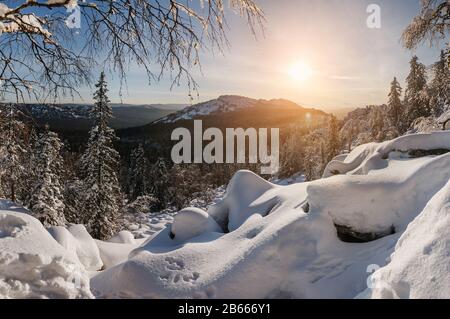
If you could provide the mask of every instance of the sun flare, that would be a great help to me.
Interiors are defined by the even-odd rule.
[[[312,77],[313,71],[311,67],[307,62],[303,61],[297,61],[297,62],[291,65],[288,70],[288,73],[291,78],[292,79],[298,82],[302,82]]]

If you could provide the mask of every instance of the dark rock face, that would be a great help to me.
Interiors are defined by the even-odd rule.
[[[355,243],[361,243],[370,242],[395,233],[395,227],[393,226],[386,230],[385,231],[376,233],[374,232],[365,233],[359,232],[347,226],[334,224],[337,230],[337,234],[339,239],[344,242]]]

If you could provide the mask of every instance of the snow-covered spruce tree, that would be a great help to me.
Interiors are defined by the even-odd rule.
[[[139,144],[139,146],[133,150],[130,156],[130,163],[128,175],[128,189],[129,195],[131,200],[134,200],[138,197],[146,194],[148,190],[147,179],[148,171],[149,167],[147,158],[146,158],[144,149],[142,144]]]
[[[69,223],[78,224],[84,224],[88,222],[88,215],[84,213],[83,200],[83,195],[84,191],[83,182],[76,178],[66,182],[63,193],[65,206],[64,213],[65,218]]]
[[[36,177],[31,196],[29,207],[34,216],[42,222],[44,226],[54,226],[63,225],[67,222],[64,217],[64,207],[63,188],[60,182],[60,177],[63,166],[63,160],[60,153],[62,144],[56,133],[47,130],[41,134],[37,142],[35,156],[35,166],[34,166]]]
[[[424,64],[420,63],[417,56],[414,56],[410,62],[410,72],[406,79],[406,86],[404,102],[407,112],[408,126],[416,119],[420,117],[427,117],[431,115],[431,111],[429,105],[429,99],[427,91],[427,83],[426,68]]]
[[[296,126],[290,129],[285,141],[282,149],[281,160],[281,168],[279,173],[280,177],[289,177],[303,169],[303,160],[304,154],[303,143],[298,125],[294,125]]]
[[[112,236],[116,232],[121,193],[117,173],[120,158],[118,152],[114,149],[113,142],[117,139],[114,132],[108,125],[108,123],[112,116],[112,111],[107,94],[108,90],[103,71],[96,86],[97,90],[94,94],[94,106],[91,114],[95,122],[93,128],[90,130],[88,144],[84,154],[81,159],[82,179],[84,191],[83,192],[83,211],[86,216],[85,221],[92,236],[95,238],[103,240]]]
[[[336,117],[332,116],[329,122],[328,133],[326,144],[326,162],[327,162],[331,161],[334,157],[340,153],[341,147],[339,132],[338,121]],[[328,163],[322,163],[325,165]]]
[[[385,128],[383,115],[380,109],[378,108],[374,108],[371,119],[370,118],[371,128],[371,136],[373,140],[379,142],[384,140],[385,138]]]
[[[430,104],[433,115],[438,116],[442,114],[444,110],[450,106],[450,70],[445,52],[441,51],[440,59],[433,66],[433,77],[431,81],[430,88]]]
[[[3,104],[0,110],[0,116],[1,120],[0,125],[0,185],[3,189],[4,194],[13,201],[16,201],[16,196],[22,184],[22,180],[25,169],[24,162],[26,151],[24,140],[25,125],[19,118],[19,113],[13,104]]]
[[[169,186],[169,169],[164,159],[160,157],[151,167],[150,172],[150,179],[151,177],[150,188],[151,192],[155,197],[158,201],[159,208],[165,208],[170,202],[170,196],[167,191]]]
[[[405,125],[402,123],[404,114],[403,105],[401,99],[402,89],[395,76],[391,83],[390,92],[388,96],[388,112],[391,125],[395,127],[399,133],[402,133]]]

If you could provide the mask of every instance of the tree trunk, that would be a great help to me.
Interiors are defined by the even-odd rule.
[[[15,202],[15,185],[13,181],[11,184],[11,201],[14,202]]]

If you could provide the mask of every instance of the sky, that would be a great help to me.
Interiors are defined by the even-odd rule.
[[[266,20],[264,34],[259,33],[256,38],[238,15],[228,11],[227,16],[229,26],[228,35],[230,46],[223,55],[201,54],[202,73],[195,69],[193,73],[199,85],[198,96],[191,102],[186,85],[170,89],[171,81],[167,76],[157,83],[153,82],[149,85],[146,75],[137,67],[131,66],[127,76],[127,87],[120,96],[120,81],[116,74],[108,74],[110,89],[110,99],[114,102],[137,104],[170,103],[195,103],[215,98],[225,94],[234,94],[263,99],[282,98],[291,100],[303,106],[325,109],[350,108],[386,102],[390,83],[395,75],[403,85],[409,69],[409,59],[416,53],[424,64],[430,65],[439,57],[439,48],[431,48],[426,44],[413,53],[403,48],[400,42],[401,33],[420,9],[419,0],[276,0],[255,0],[265,12]],[[376,4],[380,7],[381,28],[370,29],[367,25],[367,7],[371,4]],[[60,102],[91,102],[92,88],[84,87],[80,89],[82,99],[64,99]]]

